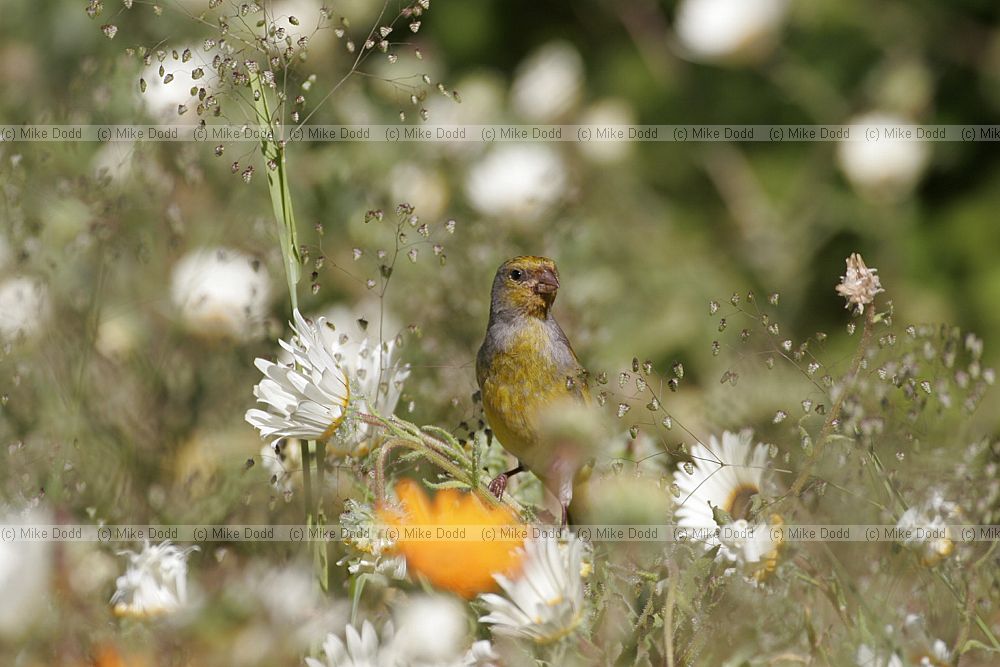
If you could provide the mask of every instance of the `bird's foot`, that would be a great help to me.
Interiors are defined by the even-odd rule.
[[[510,477],[523,471],[524,469],[520,462],[516,467],[511,470],[499,474],[488,484],[488,488],[493,495],[498,499],[502,499],[503,494],[507,486],[508,481]]]
[[[509,477],[508,473],[501,473],[488,483],[488,490],[498,499],[502,499],[503,494],[507,486]]]

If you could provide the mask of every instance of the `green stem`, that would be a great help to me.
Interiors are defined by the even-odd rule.
[[[311,459],[309,447],[309,441],[304,440],[300,440],[303,480],[304,504],[306,515],[307,524],[311,525],[314,511],[312,488],[311,465]]]
[[[316,497],[319,511],[323,512],[324,494],[325,456],[326,440],[317,440],[315,444],[316,472]]]
[[[836,399],[822,428],[812,453],[805,463],[790,489],[790,495],[795,496],[800,495],[811,476],[812,469],[821,456],[828,439],[837,423],[844,400],[858,373],[873,332],[875,320],[875,311],[872,305],[865,318],[864,328],[861,340],[853,358],[848,372],[843,381],[840,394]]]
[[[262,135],[261,148],[265,163],[265,170],[274,217],[280,241],[289,294],[293,310],[298,308],[297,292],[296,287],[300,279],[301,258],[299,254],[295,221],[288,181],[288,174],[284,142],[276,137],[267,95],[267,87],[261,82],[259,71],[250,74],[250,84],[257,123]],[[275,165],[274,170],[268,165]]]

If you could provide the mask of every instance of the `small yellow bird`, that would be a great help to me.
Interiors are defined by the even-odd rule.
[[[565,401],[589,402],[586,373],[551,311],[560,284],[555,263],[546,257],[520,256],[508,260],[499,267],[493,282],[490,313],[485,339],[477,355],[476,371],[485,415],[495,435],[506,450],[519,459],[515,469],[499,474],[488,486],[498,498],[502,497],[509,477],[524,470],[532,471],[560,502],[563,526],[567,524],[569,504],[573,496],[573,484],[582,465],[580,457],[556,443],[546,441],[540,427],[547,413],[558,409],[558,404]]]

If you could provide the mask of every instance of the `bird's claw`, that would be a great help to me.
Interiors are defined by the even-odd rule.
[[[509,474],[505,473],[501,473],[488,483],[488,490],[499,500],[502,499],[503,494],[507,486]]]

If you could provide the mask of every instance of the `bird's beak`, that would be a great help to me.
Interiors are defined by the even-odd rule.
[[[534,287],[534,291],[538,294],[555,294],[559,286],[559,280],[553,270],[546,269],[539,274]]]

